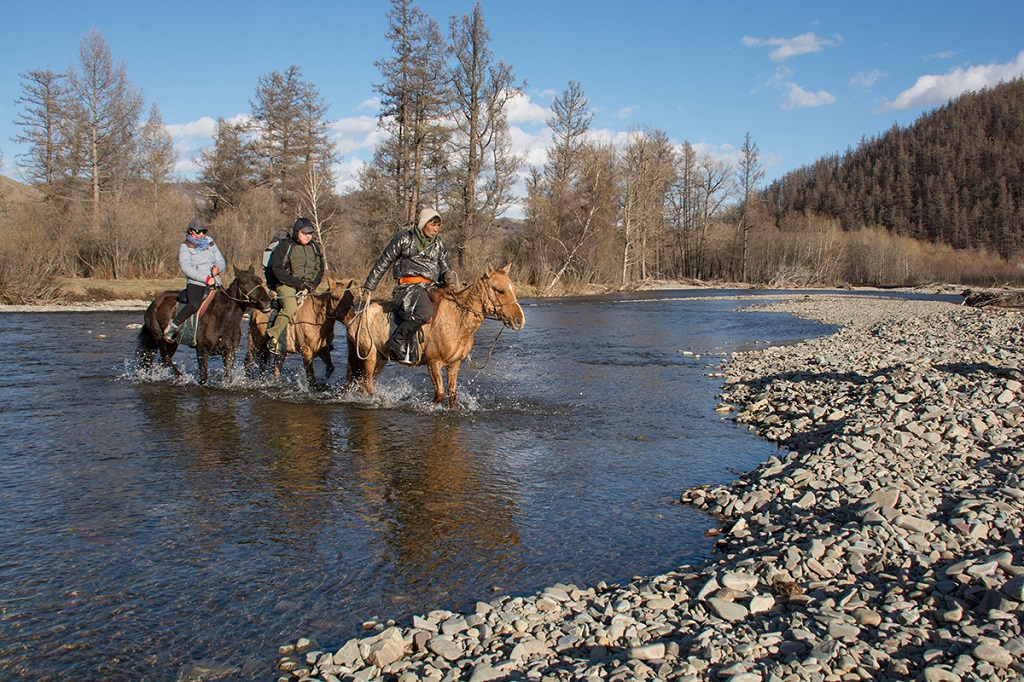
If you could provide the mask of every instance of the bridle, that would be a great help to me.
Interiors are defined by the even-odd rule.
[[[219,288],[220,291],[229,299],[244,306],[256,307],[256,303],[251,298],[252,294],[258,289],[263,287],[263,283],[255,283],[248,291],[241,294],[242,298],[237,298],[229,292],[230,287],[235,287],[240,290],[241,286],[236,278],[228,288]]]

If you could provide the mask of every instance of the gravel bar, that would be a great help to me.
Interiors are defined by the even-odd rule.
[[[554,585],[531,597],[504,597],[477,603],[472,613],[433,611],[404,624],[367,622],[365,634],[327,652],[304,637],[280,647],[279,681],[537,680],[541,681],[716,680],[767,682],[886,680],[1019,680],[1024,678],[1024,550],[1021,545],[1024,486],[1021,320],[1018,312],[879,297],[808,295],[755,308],[783,311],[843,327],[836,334],[792,345],[735,354],[725,365],[721,409],[779,446],[779,454],[728,485],[703,486],[682,492],[680,501],[706,511],[720,526],[713,551],[704,563],[618,585]]]

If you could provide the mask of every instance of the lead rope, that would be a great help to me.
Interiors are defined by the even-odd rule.
[[[506,326],[503,324],[489,350],[485,361],[482,365],[478,366],[474,363],[471,357],[467,355],[466,361],[473,369],[482,370],[488,366],[491,356],[501,334]]]
[[[356,356],[362,361],[368,358],[373,349],[372,337],[369,344],[371,350],[365,356],[361,355],[359,349],[360,345],[359,341],[361,332],[365,331],[366,325],[366,311],[370,303],[371,292],[366,291],[363,296],[363,304],[361,309],[356,316],[356,331],[355,335],[356,349]]]

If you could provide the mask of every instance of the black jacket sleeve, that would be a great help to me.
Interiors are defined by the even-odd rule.
[[[278,284],[284,284],[298,290],[302,285],[303,281],[292,276],[287,266],[286,261],[288,253],[294,242],[290,237],[281,240],[273,252],[269,262],[269,266]]]

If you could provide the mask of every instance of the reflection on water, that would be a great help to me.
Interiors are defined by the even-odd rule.
[[[503,334],[486,370],[462,369],[460,407],[453,412],[433,407],[426,370],[387,368],[379,383],[382,397],[371,399],[334,388],[322,395],[305,392],[299,363],[292,357],[284,386],[240,381],[225,388],[215,364],[210,386],[138,375],[125,364],[141,314],[9,314],[0,319],[0,541],[7,550],[0,558],[0,676],[45,679],[176,680],[198,662],[244,669],[241,677],[269,678],[278,644],[309,635],[329,650],[356,633],[364,620],[408,617],[435,608],[458,609],[500,593],[529,593],[555,582],[619,581],[701,559],[709,547],[702,534],[713,522],[672,501],[690,485],[726,480],[771,454],[771,447],[715,413],[716,368],[727,351],[772,339],[796,339],[827,330],[786,316],[736,313],[737,302],[649,295],[527,303],[528,328]],[[499,327],[488,321],[477,335],[481,361]],[[194,355],[183,352],[176,358],[187,371],[195,371]]]

